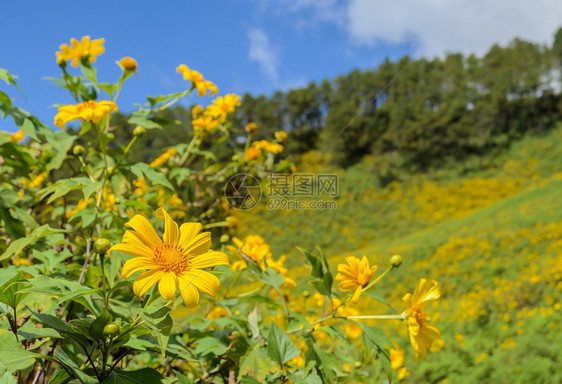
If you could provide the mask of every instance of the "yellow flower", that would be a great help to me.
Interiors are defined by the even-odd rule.
[[[242,260],[233,263],[232,268],[233,271],[246,269],[247,265],[243,255],[259,264],[261,268],[265,270],[264,260],[271,258],[271,252],[270,247],[261,236],[255,235],[248,235],[243,242],[237,238],[233,238],[232,240],[235,246],[230,245],[226,248],[232,253],[239,257]]]
[[[351,339],[355,339],[359,338],[362,334],[362,328],[358,323],[354,321],[348,320],[344,326],[344,330],[347,336]],[[338,314],[345,316],[359,316],[359,311],[354,308],[344,308],[340,307],[338,310]]]
[[[219,121],[224,122],[228,114],[234,112],[235,108],[236,107],[241,105],[240,100],[240,96],[233,94],[228,94],[223,97],[218,97],[214,100],[212,104],[207,107],[207,113],[212,116],[218,119]]]
[[[254,147],[250,147],[246,152],[244,155],[243,159],[246,160],[253,160],[257,158],[261,155],[262,151]]]
[[[173,148],[171,148],[161,155],[150,164],[150,167],[159,167],[166,163],[171,157],[177,155],[177,151]]]
[[[183,223],[180,228],[164,209],[158,208],[155,215],[166,222],[162,241],[147,219],[140,215],[136,215],[124,225],[132,229],[126,231],[123,237],[123,243],[114,245],[108,252],[109,257],[113,251],[118,251],[134,256],[125,263],[121,274],[122,278],[129,278],[133,273],[143,270],[147,270],[138,277],[133,286],[134,293],[138,296],[143,296],[154,284],[158,283],[159,292],[164,299],[173,300],[178,289],[187,307],[195,307],[199,302],[200,297],[199,290],[214,298],[220,286],[219,278],[203,269],[221,265],[228,265],[228,257],[222,252],[210,251],[211,241],[211,236],[210,232],[199,233],[202,226],[198,223]]]
[[[424,307],[429,301],[438,299],[440,296],[440,290],[437,282],[434,281],[430,288],[427,279],[420,279],[413,295],[408,293],[403,298],[407,307],[406,311],[408,331],[410,336],[410,340],[414,350],[414,361],[417,361],[419,352],[426,360],[427,352],[434,340],[440,337],[440,332],[438,328],[432,325],[428,324],[429,317],[423,311]]]
[[[100,101],[98,102],[92,100],[74,105],[68,105],[59,107],[57,114],[54,121],[55,125],[63,129],[65,129],[67,123],[73,120],[80,119],[94,123],[98,123],[105,117],[111,114],[111,112],[117,112],[118,110],[117,105],[111,101]]]
[[[84,209],[88,207],[88,202],[83,199],[80,199],[80,200],[74,209],[67,211],[65,215],[67,219],[71,217],[75,214]]]
[[[257,125],[255,123],[251,122],[245,126],[245,131],[250,134],[253,134],[257,132]]]
[[[391,366],[393,370],[398,370],[404,363],[404,361],[405,351],[398,346],[399,345],[394,344],[394,348],[386,348],[388,349],[390,354]]]
[[[205,131],[211,131],[217,127],[219,126],[220,122],[221,121],[217,120],[205,113],[204,112],[201,116],[193,120],[192,121],[192,125],[194,128],[194,130]]]
[[[119,62],[119,66],[125,71],[134,71],[136,72],[137,67],[137,63],[134,58],[128,57],[123,57]]]
[[[25,136],[25,134],[22,130],[18,130],[18,131],[10,135],[10,142],[13,142],[18,143],[24,140]]]
[[[289,290],[296,286],[296,282],[292,278],[288,276],[288,269],[284,265],[286,259],[286,255],[281,255],[279,259],[275,261],[270,255],[266,260],[267,266],[279,273],[285,278],[285,282],[280,286],[286,290]]]
[[[226,308],[219,306],[218,306],[214,308],[207,314],[206,318],[209,319],[217,319],[222,317],[226,317],[229,315],[227,310],[226,309]]]
[[[137,178],[137,179],[132,181],[132,184],[136,187],[134,191],[134,194],[143,195],[149,191],[149,187],[146,182],[146,180],[141,178]]]
[[[197,88],[199,96],[205,96],[206,93],[213,95],[218,93],[218,89],[212,82],[204,80],[203,76],[201,73],[192,70],[184,64],[182,64],[177,67],[176,71],[179,73],[182,73],[184,80],[188,80],[191,81],[193,86]]]
[[[339,282],[339,289],[344,292],[349,291],[354,291],[353,295],[351,299],[351,303],[358,303],[363,288],[369,281],[377,269],[377,266],[370,267],[368,259],[364,255],[361,260],[355,257],[346,257],[347,264],[339,264],[337,268],[338,273],[334,279]]]
[[[252,142],[252,146],[260,150],[265,150],[263,151],[274,153],[272,154],[277,154],[283,151],[284,150],[283,146],[277,143],[271,143],[266,140],[261,140],[253,143]]]
[[[406,370],[408,369],[405,367],[403,367],[399,369],[398,372],[397,380],[400,381],[401,381],[409,375],[410,375],[410,372]]]
[[[202,106],[200,105],[195,105],[192,109],[192,116],[196,118],[202,114],[204,110]]]
[[[80,42],[72,37],[71,41],[71,45],[63,44],[58,48],[62,51],[56,52],[57,62],[64,61],[72,60],[71,66],[77,67],[81,59],[87,56],[90,63],[96,62],[96,57],[102,54],[105,49],[102,45],[104,42],[104,38],[90,41],[90,36],[84,36]]]
[[[27,187],[29,188],[33,188],[37,187],[41,185],[48,175],[48,173],[47,172],[43,172],[38,175],[29,183]]]
[[[277,139],[278,140],[282,142],[283,141],[285,141],[288,137],[287,133],[283,131],[277,131],[279,132],[275,132],[275,134],[274,134]]]

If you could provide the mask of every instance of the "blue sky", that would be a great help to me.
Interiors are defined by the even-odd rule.
[[[98,77],[103,81],[115,81],[121,73],[115,62],[124,56],[134,57],[139,63],[138,75],[128,81],[119,100],[119,108],[125,112],[133,110],[135,103],[144,103],[146,95],[167,94],[187,85],[174,70],[181,62],[200,72],[219,87],[220,94],[233,93],[271,94],[278,89],[285,90],[346,73],[355,68],[374,68],[387,56],[395,59],[405,54],[430,56],[442,54],[446,51],[483,52],[494,42],[505,43],[516,36],[547,44],[559,22],[554,16],[562,11],[557,1],[543,1],[534,6],[524,0],[499,1],[493,6],[486,5],[486,15],[471,1],[459,0],[453,8],[445,2],[426,0],[407,0],[398,5],[375,0],[223,0],[158,2],[138,1],[98,1],[94,2],[54,1],[7,2],[3,4],[0,26],[0,65],[19,77],[18,81],[25,94],[25,98],[14,88],[0,82],[0,88],[11,96],[16,104],[29,111],[51,126],[56,110],[51,104],[73,102],[67,92],[48,83],[44,77],[61,75],[54,58],[59,45],[86,35],[96,38],[105,38],[105,53],[97,59]],[[15,127],[11,121],[0,120],[0,130],[14,131]]]

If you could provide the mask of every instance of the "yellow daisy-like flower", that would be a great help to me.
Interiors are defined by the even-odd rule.
[[[218,97],[214,100],[212,104],[207,107],[208,114],[218,119],[219,121],[224,122],[228,114],[234,112],[235,108],[241,105],[240,100],[240,96],[233,94],[228,94],[223,97]]]
[[[220,123],[220,121],[212,117],[205,113],[204,112],[201,116],[193,120],[192,121],[192,125],[194,128],[194,130],[202,132],[203,131],[211,131],[218,127]]]
[[[119,66],[121,67],[123,71],[132,71],[136,72],[137,67],[138,65],[135,59],[134,59],[130,57],[123,57],[119,62]]]
[[[400,381],[404,380],[410,373],[407,369],[406,367],[403,367],[398,370],[397,380]]]
[[[423,310],[425,306],[429,301],[438,299],[440,296],[440,290],[437,282],[434,281],[431,287],[426,279],[420,279],[413,295],[408,293],[403,298],[407,307],[406,311],[408,331],[410,336],[410,340],[414,350],[414,361],[417,361],[419,352],[426,360],[427,351],[431,346],[434,340],[440,338],[440,332],[438,328],[432,325],[428,324],[429,317],[425,314]]]
[[[80,199],[80,200],[74,209],[67,211],[65,215],[66,218],[70,218],[71,217],[80,211],[85,209],[88,207],[88,203],[86,200],[82,199]]]
[[[344,326],[344,330],[347,336],[351,339],[355,339],[359,338],[362,334],[362,329],[360,325],[356,322],[349,319]],[[338,310],[338,314],[346,317],[351,316],[359,316],[359,311],[354,308],[346,308],[340,307]]]
[[[25,134],[22,130],[18,130],[18,131],[10,135],[10,142],[18,143],[24,140],[25,136]]]
[[[393,370],[397,370],[403,366],[405,358],[405,351],[398,346],[395,343],[393,348],[387,348],[389,351],[390,355],[391,367]]]
[[[211,320],[229,316],[227,309],[221,306],[218,306],[214,308],[207,314],[206,318]]]
[[[253,134],[257,132],[257,125],[253,122],[249,122],[245,127],[245,131],[250,134]]]
[[[377,266],[370,267],[368,259],[364,255],[361,260],[355,257],[346,257],[347,264],[339,264],[337,268],[338,273],[334,279],[339,282],[339,289],[344,292],[349,291],[354,291],[353,295],[351,299],[351,303],[358,303],[363,288],[369,281],[377,269]]]
[[[277,131],[279,132],[275,132],[275,134],[274,134],[277,139],[277,140],[281,141],[281,142],[286,140],[288,138],[288,134],[286,132],[282,131]]]
[[[47,177],[48,176],[48,172],[43,172],[39,174],[28,184],[23,186],[27,186],[27,188],[35,188],[41,185]]]
[[[92,100],[74,105],[68,105],[59,107],[58,112],[54,120],[54,124],[62,129],[65,129],[68,122],[78,119],[95,123],[99,123],[103,118],[111,114],[111,112],[118,112],[118,107],[113,101],[100,101],[98,102]]]
[[[209,95],[213,95],[218,93],[218,89],[212,82],[204,80],[203,76],[200,72],[192,70],[184,64],[178,66],[176,70],[178,73],[182,73],[184,80],[188,80],[192,82],[193,86],[197,88],[198,92],[198,96],[204,96],[208,93]]]
[[[248,235],[243,242],[237,238],[232,239],[234,246],[230,245],[226,248],[242,260],[233,263],[232,268],[233,271],[239,270],[241,271],[247,268],[246,260],[241,256],[243,255],[259,264],[261,268],[265,270],[264,260],[271,258],[271,252],[270,247],[261,236],[255,235]]]
[[[152,162],[150,163],[150,167],[159,167],[163,165],[173,156],[177,155],[177,151],[173,148],[170,148],[156,159]]]
[[[108,252],[109,257],[113,251],[118,251],[134,256],[124,264],[121,276],[126,279],[136,272],[147,270],[138,277],[133,286],[134,293],[138,296],[142,296],[153,286],[157,283],[161,296],[167,300],[173,300],[178,289],[187,307],[195,307],[199,302],[200,297],[199,291],[203,292],[214,298],[220,286],[219,279],[204,269],[221,265],[228,265],[228,256],[221,252],[210,251],[211,241],[211,236],[210,232],[199,233],[202,227],[200,223],[183,223],[180,228],[164,209],[160,208],[156,212],[156,216],[165,221],[165,228],[162,240],[147,219],[140,215],[136,215],[124,225],[132,229],[126,231],[123,237],[123,243],[114,245]]]
[[[204,110],[204,108],[200,105],[195,105],[192,109],[192,115],[195,119],[196,118],[202,114]]]
[[[244,155],[243,160],[247,161],[249,160],[253,160],[257,158],[261,155],[262,151],[261,150],[254,147],[250,147],[246,152]]]
[[[252,146],[260,150],[265,150],[263,151],[274,153],[272,154],[277,154],[283,151],[284,150],[283,146],[277,143],[270,143],[269,141],[265,140],[262,140],[252,143]]]
[[[101,45],[105,42],[103,38],[102,39],[90,40],[90,36],[83,36],[80,42],[72,37],[70,46],[66,44],[63,44],[59,47],[60,51],[56,53],[57,61],[66,60],[64,61],[72,60],[71,65],[76,68],[83,57],[87,56],[90,63],[96,62],[96,57],[102,54],[106,49]]]

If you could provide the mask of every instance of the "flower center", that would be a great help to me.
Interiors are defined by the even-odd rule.
[[[419,310],[416,310],[414,315],[415,315],[416,320],[420,327],[423,327],[426,321],[426,316],[423,311]]]
[[[165,272],[173,272],[176,274],[180,274],[189,268],[191,263],[188,256],[183,255],[174,244],[164,243],[158,247],[154,253],[154,259],[156,264]]]

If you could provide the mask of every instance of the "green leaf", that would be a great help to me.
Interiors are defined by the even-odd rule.
[[[60,233],[64,233],[68,231],[57,229],[53,229],[46,224],[42,226],[35,229],[27,236],[16,240],[10,243],[8,247],[0,257],[0,261],[8,258],[15,254],[19,253],[26,247],[34,243],[39,239],[46,236],[53,234]]]
[[[241,378],[240,384],[260,384],[261,382],[251,376],[245,375]]]
[[[239,375],[249,375],[262,382],[265,378],[267,374],[277,369],[276,368],[274,363],[268,356],[266,348],[258,345],[246,355],[245,359],[241,362]]]
[[[146,310],[137,310],[137,311],[145,322],[148,327],[153,331],[156,336],[161,349],[162,354],[165,354],[169,338],[173,324],[173,320],[170,315],[170,311],[171,311],[169,307],[163,307],[151,313]]]
[[[145,163],[137,163],[129,169],[138,177],[144,179],[145,177],[152,181],[152,182],[166,187],[173,191],[175,190],[172,184],[168,180],[165,175]]]
[[[363,323],[359,323],[363,330],[363,342],[365,346],[366,352],[370,349],[375,349],[380,357],[382,354],[382,359],[379,359],[385,370],[387,375],[390,382],[392,378],[392,370],[390,362],[390,355],[389,351],[386,347],[391,347],[392,345],[390,341],[386,335],[381,329],[374,327],[369,326]]]
[[[196,355],[204,356],[210,354],[217,356],[219,356],[225,353],[228,347],[218,339],[214,337],[205,337],[199,340],[198,339],[198,344],[195,350]]]
[[[0,302],[8,305],[12,308],[16,309],[18,305],[21,301],[28,293],[21,293],[17,292],[25,287],[28,281],[25,277],[23,272],[19,271],[14,277],[4,283],[0,288]]]
[[[106,325],[112,321],[112,317],[110,313],[105,309],[104,309],[102,313],[93,321],[90,327],[90,333],[93,338],[99,341],[104,341],[105,337],[103,333],[103,330]]]
[[[256,306],[248,315],[248,324],[252,333],[252,338],[257,339],[260,335],[260,333],[258,323],[258,307]]]
[[[296,346],[294,345],[289,336],[285,334],[282,330],[278,328],[276,324],[272,321],[270,331],[267,338],[267,352],[271,359],[277,362],[281,366],[299,354],[300,352]]]
[[[2,329],[0,332],[0,373],[7,371],[11,373],[31,367],[35,362],[35,358],[40,357],[42,355],[23,349],[16,339],[14,334],[7,330]]]
[[[149,368],[143,368],[143,369],[132,371],[123,371],[115,369],[108,378],[103,381],[102,380],[102,384],[159,384],[163,382],[164,378],[159,372],[153,369]]]
[[[376,287],[375,288],[374,286],[375,290],[368,292],[366,292],[362,293],[362,295],[370,297],[388,306],[391,306],[390,302],[387,299],[382,292],[378,291]]]
[[[267,268],[267,270],[262,272],[261,276],[260,277],[260,281],[264,282],[266,284],[271,286],[277,290],[279,290],[281,285],[285,282],[285,280],[284,276],[280,273],[270,268]]]
[[[68,369],[81,383],[86,384],[94,384],[99,382],[93,377],[88,376],[87,374],[80,370],[76,363],[64,352],[62,348],[57,348],[54,353],[54,355],[58,362]]]
[[[139,125],[146,129],[154,129],[158,128],[158,129],[162,128],[161,125],[148,118],[150,111],[148,110],[138,110],[133,113],[129,119],[127,123],[134,125]]]

